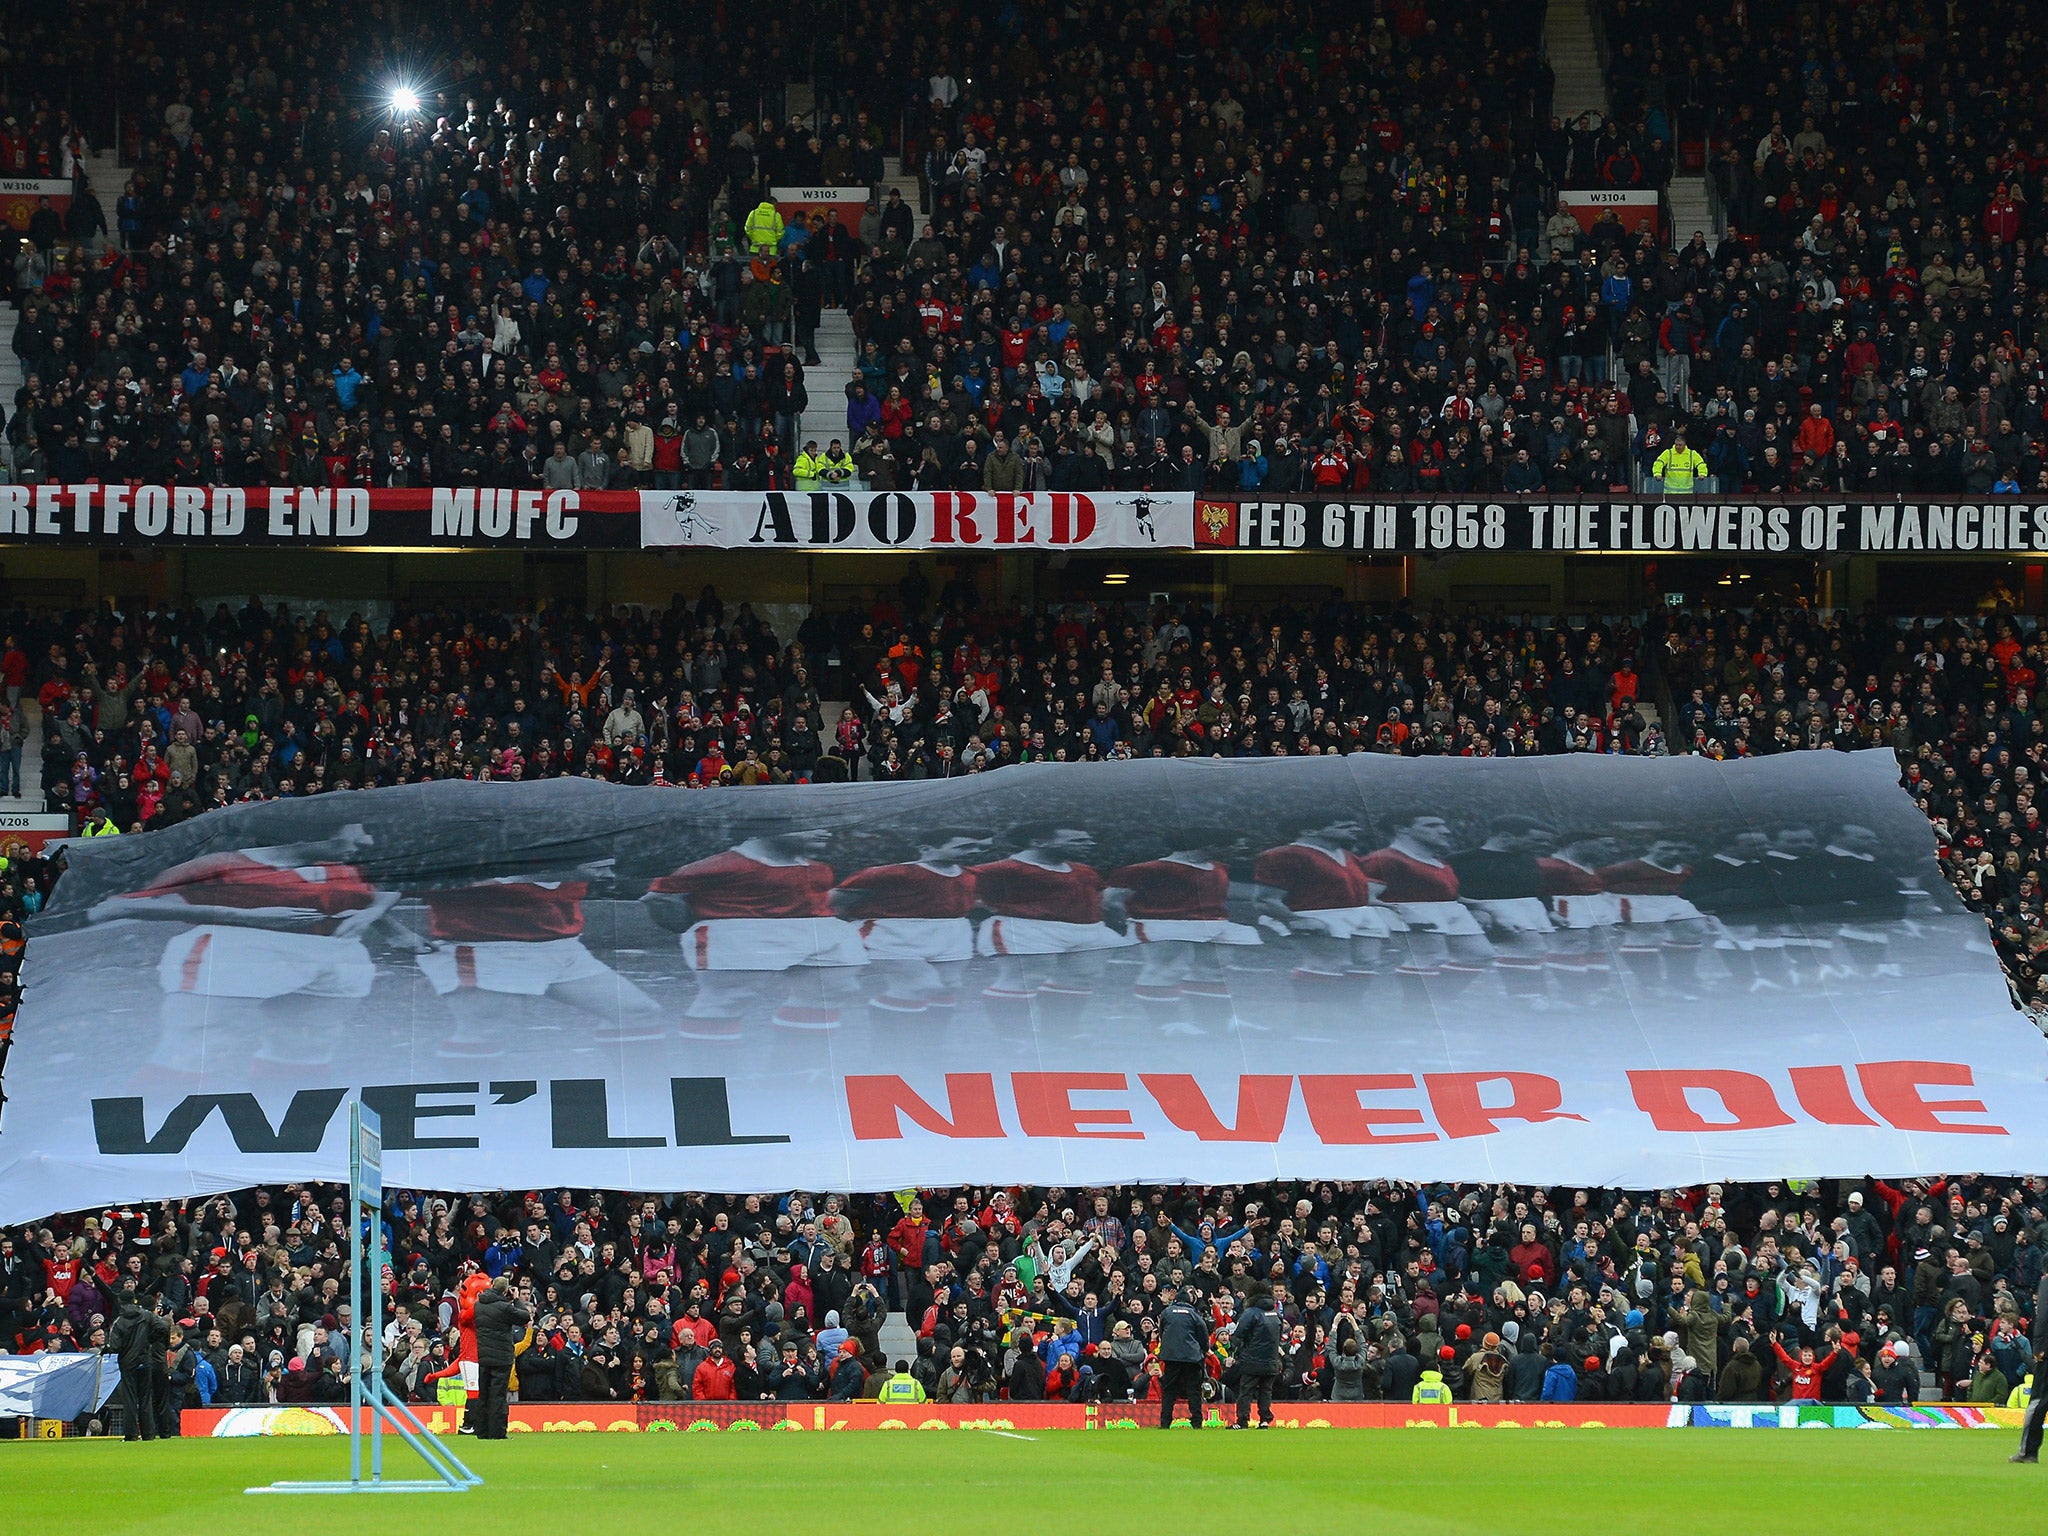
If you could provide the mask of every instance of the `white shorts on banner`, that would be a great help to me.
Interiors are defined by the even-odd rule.
[[[613,975],[608,967],[592,955],[580,939],[568,938],[532,942],[498,941],[475,943],[442,942],[418,956],[418,964],[438,995],[466,989],[539,997],[558,984]]]
[[[684,963],[693,971],[752,971],[775,972],[810,966],[856,966],[868,963],[869,955],[856,924],[835,918],[721,918],[695,923],[680,936]]]
[[[157,968],[162,991],[223,998],[266,999],[301,993],[315,997],[360,998],[370,995],[377,970],[362,942],[352,938],[208,925],[181,933],[166,946]]]
[[[1053,955],[1131,946],[1137,942],[1133,937],[1118,933],[1103,923],[1084,924],[1015,917],[993,917],[982,925],[977,935],[977,954],[988,957],[1008,955]]]
[[[953,918],[891,918],[866,920],[856,924],[869,959],[878,961],[921,960],[934,964],[970,960],[975,954],[973,924],[965,917]]]

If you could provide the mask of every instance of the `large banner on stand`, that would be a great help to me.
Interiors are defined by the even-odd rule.
[[[650,490],[589,491],[482,486],[428,488],[164,486],[164,484],[0,485],[0,545],[148,548],[261,547],[555,551],[676,550],[882,551],[1002,554],[1308,552],[1377,557],[1518,553],[1767,556],[2039,556],[2048,552],[2048,501],[1761,502],[1710,497],[1456,500],[1354,496],[1197,497],[1187,492],[872,491],[824,486],[776,491]]]
[[[1667,1187],[1708,1180],[2048,1167],[2048,1047],[2012,1003],[1981,922],[1953,897],[1889,752],[1797,754],[1739,764],[1584,756],[1498,761],[1350,757],[1027,767],[942,781],[697,793],[581,782],[441,783],[232,808],[162,832],[79,844],[52,908],[32,924],[0,1138],[0,1224],[115,1199],[171,1198],[285,1179],[346,1176],[346,1100],[359,1095],[383,1116],[387,1184],[451,1189],[569,1186],[714,1190],[1382,1178]]]
[[[994,551],[1185,550],[1194,543],[1192,494],[1160,492],[882,492],[828,489],[781,492],[674,491],[640,493],[643,547]]]
[[[1369,494],[1350,497],[1201,498],[1194,509],[1195,543],[1211,550],[1303,551],[1360,555],[1445,555],[1517,553],[1827,557],[1858,555],[2038,555],[2048,550],[2048,503],[2023,501],[1902,501],[1772,502],[1706,495],[1671,498],[1635,497],[1567,501],[1513,498],[1490,500],[1373,499]]]
[[[639,501],[634,493],[467,486],[454,488],[260,487],[40,483],[0,485],[0,544],[140,548],[269,547],[399,549],[502,548],[534,553],[552,550],[627,550],[640,548]]]

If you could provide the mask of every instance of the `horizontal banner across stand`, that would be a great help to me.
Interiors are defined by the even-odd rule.
[[[0,486],[0,546],[490,548],[533,550],[836,550],[1026,554],[1288,551],[1377,556],[1509,553],[1772,556],[1925,555],[2048,555],[2048,501],[1767,502],[1706,498],[1621,498],[1575,501],[1339,497],[1201,498],[1182,492],[863,491],[854,489],[585,491],[502,488],[216,487],[39,484]]]
[[[1980,918],[1961,907],[1889,751],[1797,754],[1727,765],[1700,758],[1184,760],[1032,767],[945,780],[694,795],[573,780],[431,784],[235,807],[161,832],[79,843],[50,909],[31,922],[0,1136],[0,1225],[116,1199],[169,1199],[347,1172],[349,1098],[379,1111],[386,1185],[438,1189],[888,1189],[964,1183],[1238,1183],[1276,1179],[1498,1180],[1658,1189],[1710,1180],[2014,1171],[2048,1167],[2048,1045],[2013,1004]]]
[[[1596,501],[1375,499],[1361,498],[1201,499],[1196,506],[1196,543],[1211,549],[1316,551],[1353,554],[1554,553],[1777,555],[1823,557],[1832,555],[2048,553],[2048,502],[1862,502],[1780,503],[1710,498],[1616,498]]]
[[[633,494],[502,488],[210,487],[114,484],[0,486],[0,544],[141,547],[270,547],[483,548],[627,550],[640,547],[637,498]]]

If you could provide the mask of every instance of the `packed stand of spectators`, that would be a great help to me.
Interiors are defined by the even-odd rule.
[[[407,1401],[460,1403],[475,1293],[501,1275],[534,1324],[515,1366],[520,1402],[812,1401],[872,1398],[892,1373],[879,1344],[888,1312],[902,1310],[917,1351],[902,1361],[931,1401],[1157,1401],[1163,1312],[1176,1299],[1196,1309],[1205,1395],[1224,1401],[1248,1378],[1273,1375],[1278,1398],[1312,1402],[1911,1402],[1924,1397],[1923,1370],[1947,1398],[2003,1405],[2031,1365],[2048,1220],[2041,1181],[1968,1180],[1732,1186],[1641,1196],[1616,1191],[1320,1182],[1213,1189],[962,1189],[873,1196],[579,1195],[566,1190],[480,1196],[389,1195],[385,1379]],[[0,1235],[0,1341],[31,1351],[94,1348],[125,1313],[164,1319],[165,1347],[136,1355],[166,1407],[342,1401],[363,1339],[348,1317],[344,1194],[290,1186],[63,1220]]]
[[[1013,4],[963,30],[914,5],[834,24],[839,57],[817,68],[826,102],[807,124],[759,116],[764,81],[812,67],[781,23],[689,19],[683,35],[627,5],[584,11],[565,67],[526,28],[470,29],[413,114],[342,80],[404,81],[408,39],[359,43],[326,7],[278,16],[209,11],[123,67],[140,132],[106,256],[83,244],[17,273],[25,385],[9,427],[22,478],[597,487],[823,485],[1518,492],[1626,486],[1655,471],[1673,491],[1695,484],[1692,456],[1666,460],[1683,426],[1704,475],[1773,488],[1806,410],[1760,362],[1669,361],[1669,338],[1709,329],[1680,299],[1726,265],[1728,251],[1667,253],[1609,220],[1586,232],[1550,200],[1556,188],[1596,176],[1590,149],[1549,117],[1550,75],[1537,50],[1543,6],[1492,4],[1439,15],[1414,2],[1368,15],[1330,6],[1136,21],[1091,5]],[[928,210],[877,199],[852,235],[828,219],[783,221],[761,192],[779,182],[878,187],[887,149],[921,170]],[[821,307],[845,302],[862,344],[859,381],[807,377]],[[1756,359],[1779,357],[1812,322],[1757,292]],[[1754,476],[1709,442],[1723,416]]]
[[[16,618],[0,649],[0,679],[40,705],[43,803],[99,831],[166,827],[223,804],[442,778],[523,779],[571,774],[674,787],[945,777],[1031,762],[1374,751],[1410,755],[1508,756],[1577,751],[1741,757],[1807,748],[1892,747],[1967,903],[1985,913],[2022,1003],[2042,1003],[2048,924],[2041,869],[2048,842],[2034,788],[2048,764],[2048,723],[2037,704],[2048,663],[2038,630],[2008,616],[1903,627],[1873,618],[1823,621],[1802,608],[1718,616],[1660,615],[1647,632],[1624,622],[1550,626],[1348,606],[1231,614],[1075,606],[1039,614],[993,611],[958,584],[935,593],[917,567],[864,607],[811,615],[786,643],[743,602],[729,608],[713,588],[661,611],[598,615],[398,610],[385,626],[278,607]],[[16,847],[0,881],[17,917],[38,910],[51,874]],[[14,774],[34,728],[13,705],[0,718],[0,774]]]
[[[917,565],[866,607],[807,617],[786,645],[746,602],[729,607],[713,588],[661,610],[596,614],[400,608],[384,625],[281,606],[27,616],[0,643],[0,673],[40,707],[44,805],[117,832],[168,826],[224,804],[443,778],[535,779],[569,774],[684,787],[821,779],[946,777],[1027,762],[1370,751],[1488,756],[1570,751],[1663,753],[1663,734],[1636,706],[1652,689],[1638,671],[1647,642],[1630,623],[1560,626],[1440,618],[1342,605],[1225,615],[1074,605],[1043,613],[991,610],[963,583],[936,593]],[[852,701],[827,721],[825,699]]]
[[[1616,114],[1604,125],[1553,118],[1538,5],[1215,8],[1140,21],[1097,5],[1017,1],[964,29],[923,5],[846,18],[659,17],[631,4],[587,8],[560,49],[524,26],[461,30],[461,52],[425,74],[417,113],[341,82],[413,79],[404,59],[443,55],[434,34],[361,42],[335,7],[197,13],[122,64],[135,167],[111,217],[114,240],[30,247],[16,267],[25,384],[8,425],[20,478],[383,485],[1031,487],[1412,493],[1753,490],[1761,494],[2032,491],[2043,485],[2042,238],[2025,61],[2030,15],[2009,3],[1975,29],[1859,14],[1826,60],[1710,7],[1608,9]],[[1581,225],[1553,197],[1569,185],[1661,186],[1678,143],[1711,130],[1734,230],[1720,242]],[[785,222],[762,192],[780,182],[879,188],[887,153],[919,171],[926,208],[879,196],[852,233],[822,216]],[[861,344],[858,381],[816,376],[815,330],[823,307],[846,304]],[[802,122],[764,106],[809,71],[822,104]],[[65,121],[43,114],[25,155],[64,157]]]
[[[1812,32],[1794,12],[1603,0],[1613,138],[1672,142],[1703,159],[1730,231],[1704,266],[1689,246],[1678,257],[1685,279],[1622,300],[1645,304],[1662,369],[1705,405],[1707,442],[1741,450],[1749,480],[1760,488],[1867,494],[1919,491],[2036,494],[2043,488],[2044,341],[2048,336],[2048,231],[2042,217],[2047,117],[2035,62],[2042,33],[2037,9],[2008,0],[1973,9],[1964,23],[1927,4],[1848,10],[1825,36]],[[1775,424],[1775,462],[1757,451],[1757,429]],[[1732,412],[1717,386],[1731,384]]]

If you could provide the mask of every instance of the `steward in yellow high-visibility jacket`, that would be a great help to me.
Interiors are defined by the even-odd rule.
[[[1653,465],[1652,474],[1661,481],[1663,489],[1667,494],[1692,494],[1700,481],[1708,475],[1708,466],[1702,456],[1688,446],[1681,433],[1671,446],[1659,455]]]
[[[785,221],[771,199],[764,197],[744,221],[743,234],[750,251],[755,254],[772,257],[777,254],[785,227]]]
[[[895,1371],[879,1388],[877,1400],[882,1403],[922,1404],[928,1401],[927,1393],[921,1383],[908,1372],[906,1362],[900,1360],[895,1363]]]
[[[1439,1370],[1432,1368],[1422,1371],[1418,1384],[1412,1391],[1411,1397],[1413,1404],[1450,1404],[1453,1400],[1453,1394]]]
[[[823,453],[817,455],[817,476],[821,483],[828,487],[849,485],[855,476],[856,466],[838,439],[833,439]]]

